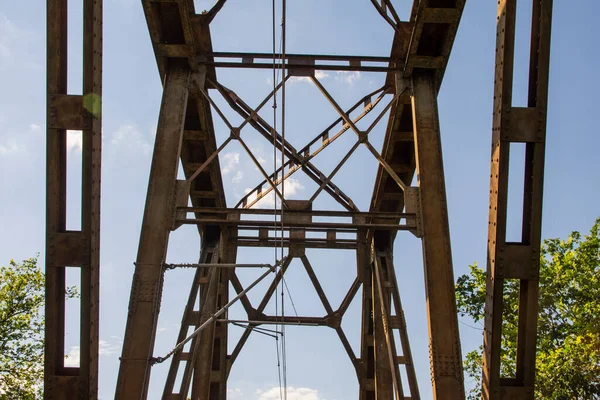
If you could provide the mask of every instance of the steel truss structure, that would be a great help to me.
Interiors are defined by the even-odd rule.
[[[409,21],[401,21],[390,0],[370,1],[395,32],[390,57],[214,52],[209,26],[227,0],[218,0],[211,10],[198,14],[191,0],[142,0],[162,82],[164,87],[115,399],[146,399],[152,365],[169,359],[170,368],[162,399],[225,399],[228,373],[251,333],[273,324],[326,326],[336,331],[357,373],[360,400],[419,399],[419,394],[394,266],[393,245],[398,231],[408,231],[422,239],[432,387],[434,399],[465,399],[455,298],[437,100],[438,93],[464,7],[465,0],[415,0]],[[48,0],[48,51],[47,198],[45,399],[97,398],[101,112],[102,0],[84,0],[84,82],[82,95],[67,95],[66,80],[67,0]],[[552,0],[534,0],[529,97],[528,108],[511,107],[516,0],[499,0],[491,185],[488,278],[483,385],[485,399],[533,399],[538,271],[551,14]],[[259,114],[262,108],[292,76],[308,77],[340,115],[333,123],[299,151]],[[161,358],[153,354],[164,275],[170,268],[189,267],[196,269],[175,350]],[[294,257],[301,261],[326,311],[326,316],[289,316],[265,315],[266,307]],[[334,310],[306,254],[306,248],[349,249],[356,252],[356,277],[339,307]],[[229,209],[226,203],[218,155],[232,141],[240,143],[265,179]],[[379,163],[369,211],[362,211],[332,180],[359,146],[364,145]],[[217,68],[273,68],[273,61],[285,73],[282,81],[256,109],[248,105],[237,93],[218,82]],[[502,290],[504,279],[521,279],[517,377],[500,379],[500,339],[502,332]],[[385,85],[344,111],[315,75],[316,70],[367,71],[385,74]],[[508,150],[511,142],[527,142],[522,242],[505,242],[508,178]],[[67,267],[81,267],[81,368],[64,367],[65,273]],[[83,131],[82,217],[81,231],[66,230],[66,129]],[[197,225],[202,244],[199,264],[188,265],[165,264],[169,234],[183,224]],[[272,175],[266,172],[245,142],[241,130],[252,127],[284,154],[286,161]],[[310,161],[349,130],[357,142],[327,177]],[[362,322],[360,354],[355,354],[340,323],[351,301],[362,289]],[[253,305],[246,294],[257,282],[244,288],[235,270],[246,267],[269,267],[260,279],[275,275],[259,305]],[[289,253],[274,265],[237,264],[238,247],[272,247],[283,245]],[[309,200],[287,200],[279,188],[288,177],[301,170],[319,187]],[[272,212],[251,208],[268,194],[280,199],[282,239],[275,236]],[[377,150],[369,141],[369,132],[388,112],[389,117],[382,150]],[[313,210],[313,202],[324,191],[342,206],[343,211]],[[218,94],[245,121],[234,127],[213,99]],[[217,147],[212,112],[222,118],[230,131],[229,137]],[[244,325],[245,331],[232,353],[228,354],[228,325]],[[247,314],[247,321],[228,320],[227,307],[239,300]],[[368,129],[360,130],[356,123],[376,108],[378,114]],[[186,179],[177,180],[178,164],[182,164]],[[404,387],[400,369],[406,372],[408,387]],[[175,379],[181,370],[184,377],[176,388]],[[417,186],[410,186],[417,172]],[[230,285],[237,295],[230,297]]]

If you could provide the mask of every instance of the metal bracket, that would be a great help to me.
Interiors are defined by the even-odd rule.
[[[191,181],[185,180],[177,180],[175,190],[175,202],[173,208],[173,217],[172,226],[171,230],[174,231],[182,225],[182,222],[178,222],[178,220],[181,221],[185,220],[186,216],[186,212],[179,209],[183,207],[187,207],[188,203],[188,199],[190,194],[191,188]]]
[[[47,266],[65,267],[67,266],[74,267],[84,267],[89,265],[89,250],[87,244],[90,236],[79,231],[70,231],[68,232],[48,234],[47,239],[48,257]]]
[[[240,139],[241,131],[239,127],[236,128],[232,128],[230,132],[230,135],[231,139],[236,140]]]
[[[401,72],[397,72],[395,76],[396,76],[395,86],[397,94],[412,95],[413,90],[412,83],[412,79],[404,77]]]
[[[410,230],[416,237],[421,238],[423,237],[422,226],[422,215],[420,203],[420,187],[407,187],[404,193],[405,205],[406,214],[407,213],[415,215],[415,229]]]
[[[342,315],[340,315],[340,313],[336,311],[331,314],[330,314],[325,318],[326,322],[326,325],[331,328],[336,329],[341,327]]]
[[[89,119],[85,118],[84,107],[84,98],[80,95],[55,95],[57,94],[48,96],[48,127],[55,129],[64,129],[82,131],[90,128]]]

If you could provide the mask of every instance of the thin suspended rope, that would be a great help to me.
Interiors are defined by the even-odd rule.
[[[286,0],[282,0],[282,36],[281,45],[282,47],[281,70],[283,82],[282,86],[281,113],[281,132],[282,139],[281,150],[282,182],[281,191],[282,195],[281,216],[281,256],[283,260],[284,248],[284,212],[283,199],[285,199],[285,190],[284,145],[285,141],[286,113],[285,105],[286,99],[286,86],[285,82],[286,64],[286,8]],[[287,358],[286,345],[285,324],[282,324],[282,347],[283,369],[284,400],[287,400]],[[282,323],[284,316],[284,282],[282,278],[282,287],[281,291],[282,301],[281,307],[282,311]]]
[[[296,317],[298,318],[298,322],[299,320],[299,316],[292,296],[286,281],[284,278],[283,281],[285,288],[289,298],[290,298],[291,304]]]
[[[276,183],[277,178],[275,175],[277,170],[276,161],[276,137],[275,133],[277,130],[277,95],[276,90],[278,77],[276,51],[276,1],[272,0],[272,40],[273,62],[273,72],[272,76],[274,96],[273,97],[273,130],[273,163],[274,179]],[[276,344],[278,379],[280,395],[280,399],[283,399],[282,388],[282,376],[281,359],[278,336],[276,337],[275,344]],[[273,211],[274,227],[275,241],[277,238],[277,199],[274,192],[275,199]],[[278,300],[276,294],[275,299],[276,316],[278,314]],[[274,252],[274,259],[277,260],[277,243],[275,243]],[[277,323],[274,330],[279,330]],[[279,266],[281,272],[282,266]]]

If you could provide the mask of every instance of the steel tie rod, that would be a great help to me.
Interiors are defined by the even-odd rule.
[[[184,263],[174,264],[164,263],[163,266],[165,269],[186,268],[207,268],[211,267],[222,268],[272,268],[272,264],[244,264],[222,263]]]
[[[264,273],[245,289],[214,314],[206,321],[202,324],[185,339],[178,344],[168,353],[162,357],[154,357],[150,358],[150,364],[153,365],[161,363],[165,361],[178,351],[182,349],[185,345],[187,343],[200,333],[207,327],[214,322],[223,314],[238,300],[259,283],[267,276],[271,273],[276,271],[276,267],[282,263],[285,259],[279,261],[274,265],[268,265],[269,270]]]

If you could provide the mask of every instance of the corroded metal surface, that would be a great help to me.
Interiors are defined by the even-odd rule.
[[[46,230],[46,291],[45,314],[44,399],[88,399],[98,397],[99,276],[101,138],[102,54],[102,0],[83,0],[83,93],[67,95],[67,0],[47,0],[47,77]],[[79,230],[67,230],[66,222],[67,208],[67,184],[66,180],[67,158],[66,130],[80,131],[82,136],[81,225]],[[65,285],[67,268],[79,269],[81,301],[79,329],[80,367],[65,367]]]

